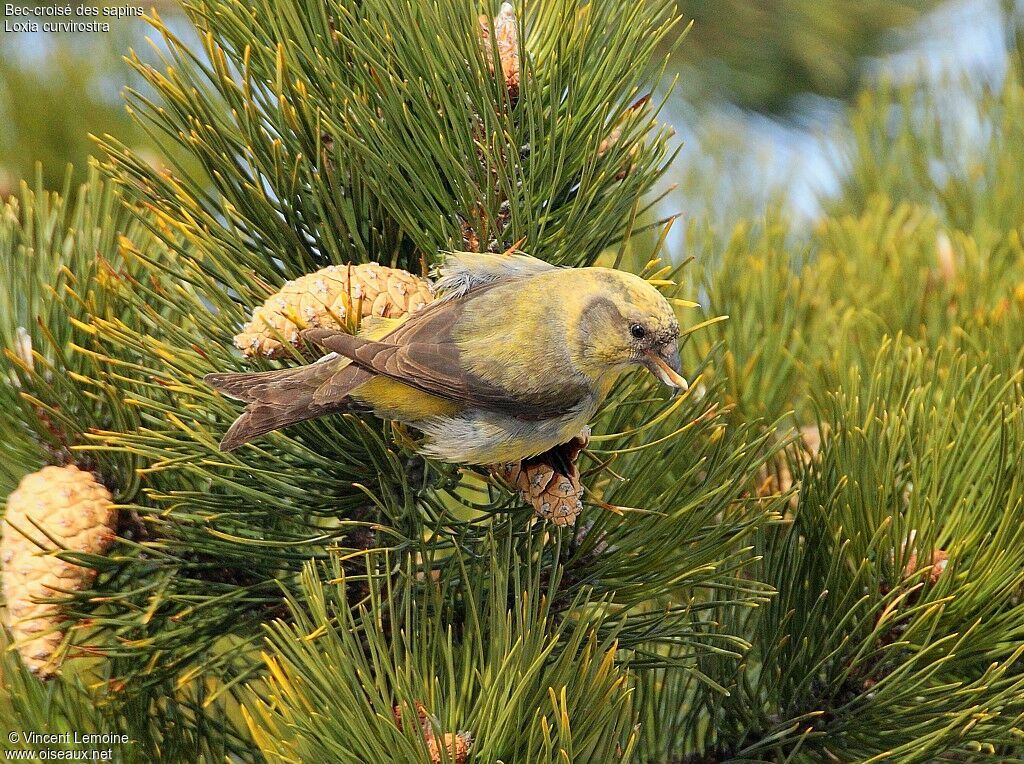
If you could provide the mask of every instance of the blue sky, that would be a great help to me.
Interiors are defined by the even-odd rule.
[[[757,196],[771,190],[782,189],[795,213],[809,218],[818,211],[820,197],[836,191],[838,163],[836,144],[843,137],[845,105],[822,98],[808,97],[801,99],[798,122],[779,120],[723,106],[698,117],[681,98],[671,103],[669,116],[685,146],[678,161],[684,174],[689,167],[695,171],[722,172],[714,181],[721,184],[723,196]],[[969,79],[999,82],[1004,72],[1004,39],[998,0],[952,0],[938,7],[911,29],[899,32],[893,46],[901,52],[867,62],[868,80],[884,77],[898,81],[928,80],[949,92],[951,106],[958,96],[948,80],[965,73]],[[708,161],[705,145],[714,145],[725,136],[741,153],[723,169]],[[697,215],[704,200],[689,199],[680,191],[665,202]],[[949,119],[958,119],[958,110],[950,107]]]

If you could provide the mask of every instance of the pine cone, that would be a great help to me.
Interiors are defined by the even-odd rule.
[[[25,664],[41,678],[50,678],[58,670],[51,660],[62,639],[60,605],[35,601],[86,588],[94,581],[95,571],[46,554],[45,550],[61,549],[102,555],[114,541],[117,515],[110,492],[89,473],[72,466],[49,466],[25,476],[7,501],[7,509],[0,527],[0,562],[2,566],[2,586],[7,608],[7,622]]]
[[[929,581],[932,585],[936,584],[948,565],[949,557],[948,553],[941,549],[934,549],[932,553],[930,567],[928,575]],[[912,549],[908,560],[903,571],[905,577],[909,577],[915,574],[919,569],[919,563],[916,549]]]
[[[493,39],[497,42],[498,54],[502,72],[511,101],[514,103],[518,98],[520,85],[519,27],[514,8],[511,3],[505,2],[501,7],[498,14],[493,21]],[[485,56],[493,74],[492,23],[486,15],[481,15],[479,19],[481,28],[481,35]]]
[[[467,734],[463,733],[454,734],[445,732],[443,744],[448,753],[446,761],[452,764],[466,764],[472,740]],[[427,740],[428,749],[432,764],[441,764],[442,760],[441,753],[436,737],[432,735]]]
[[[454,733],[443,733],[443,745],[447,752],[447,761],[453,764],[465,764],[468,760],[469,751],[472,745],[472,736],[465,732]],[[421,701],[415,701],[415,707],[417,712],[418,724],[426,740],[432,764],[442,764],[441,748],[438,744],[434,729],[425,707]],[[399,729],[403,729],[401,706],[395,706],[393,710],[395,721]]]
[[[555,451],[560,451],[556,459],[551,452],[517,463],[506,463],[497,466],[496,470],[500,477],[517,489],[523,501],[532,505],[537,515],[559,526],[573,525],[582,510],[583,488],[577,463],[578,454],[586,447],[589,440],[589,428]]]
[[[300,331],[307,328],[341,328],[349,316],[349,307],[358,307],[360,318],[370,316],[399,318],[414,312],[433,299],[430,282],[406,271],[369,263],[359,265],[331,266],[288,282],[281,290],[255,309],[252,318],[234,339],[236,346],[248,356],[261,355],[271,358],[282,357],[285,349],[280,338],[294,345],[298,343]]]

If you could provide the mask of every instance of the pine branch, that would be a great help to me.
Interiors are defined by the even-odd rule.
[[[540,567],[516,559],[512,535],[490,539],[491,553],[513,564],[493,567],[486,558],[460,569],[454,567],[437,578],[418,579],[410,568],[400,569],[398,581],[383,578],[380,572],[396,569],[388,557],[367,556],[368,606],[357,613],[349,606],[353,583],[334,558],[330,584],[311,564],[303,574],[302,598],[289,601],[295,623],[270,626],[266,661],[271,672],[264,686],[254,686],[245,713],[257,742],[271,762],[297,756],[303,760],[374,761],[401,756],[403,760],[429,762],[428,741],[465,730],[474,760],[552,760],[562,752],[572,760],[615,761],[628,756],[632,738],[630,704],[624,664],[616,662],[614,634],[599,640],[594,629],[601,620],[582,597],[574,600],[574,619],[555,619],[540,583]],[[416,716],[418,706],[427,714],[422,728]]]
[[[830,426],[819,457],[802,469],[799,507],[791,521],[763,535],[756,551],[763,559],[753,574],[779,591],[767,605],[746,613],[724,608],[716,616],[750,641],[752,648],[740,664],[711,655],[697,656],[697,666],[729,691],[729,696],[711,691],[683,672],[653,674],[637,702],[667,712],[680,707],[680,741],[654,734],[641,743],[641,750],[687,751],[716,760],[874,760],[927,761],[955,751],[1011,756],[1017,745],[1022,716],[1019,635],[1022,614],[1018,593],[1024,580],[1018,484],[1021,422],[1015,411],[1020,392],[992,371],[972,369],[965,358],[932,359],[892,342],[881,350],[871,373],[850,372],[841,389],[820,403],[819,414]]]

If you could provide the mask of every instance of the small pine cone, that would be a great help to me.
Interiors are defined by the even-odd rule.
[[[556,472],[553,467],[545,463],[507,463],[499,466],[498,474],[518,490],[523,501],[531,504],[539,517],[550,520],[556,525],[573,525],[582,510],[582,499],[583,489],[577,473],[567,475]]]
[[[502,72],[511,101],[514,103],[518,98],[520,85],[519,27],[514,8],[510,2],[504,2],[501,7],[498,14],[493,21],[493,37],[496,41]],[[493,74],[492,23],[486,15],[481,15],[479,19],[481,30],[481,37],[487,62]]]
[[[57,668],[50,659],[64,638],[59,626],[62,619],[59,605],[35,601],[86,588],[94,581],[95,571],[46,554],[44,550],[64,549],[81,553],[104,554],[114,541],[117,515],[110,492],[89,473],[72,466],[63,467],[49,466],[25,476],[7,501],[7,509],[0,527],[0,562],[2,566],[2,586],[7,608],[7,622],[26,666],[43,679],[53,676]]]
[[[422,702],[417,700],[414,705],[417,713],[418,726],[426,735],[431,728],[426,709]],[[396,724],[399,730],[403,730],[402,711],[401,706],[396,705],[393,709],[393,713]]]
[[[928,575],[929,581],[932,585],[936,584],[948,565],[949,557],[948,553],[941,549],[934,549],[932,555],[930,569]],[[916,550],[911,550],[910,556],[904,569],[904,576],[909,577],[918,571],[918,556]]]
[[[443,733],[443,744],[448,753],[446,761],[452,764],[466,764],[473,739],[466,733]],[[432,734],[427,740],[428,749],[432,764],[442,764],[442,759],[441,751],[436,738]]]
[[[547,454],[517,463],[507,463],[496,466],[498,475],[518,490],[523,501],[532,505],[537,515],[559,526],[574,525],[577,518],[582,511],[583,488],[577,463],[578,456],[589,440],[589,429],[558,448],[565,459],[553,460],[556,464],[560,461],[570,465],[567,473],[559,472],[547,458]]]
[[[252,318],[234,339],[236,346],[248,356],[261,355],[271,358],[283,357],[285,349],[281,339],[294,345],[298,344],[300,331],[307,328],[342,328],[349,317],[349,306],[359,306],[359,318],[371,316],[390,318],[400,318],[416,311],[434,298],[429,281],[403,270],[368,263],[358,265],[330,266],[286,283],[282,289],[254,310]]]
[[[465,764],[468,760],[468,756],[472,743],[472,736],[464,731],[457,734],[443,733],[443,745],[447,752],[447,761],[453,764]],[[441,764],[442,760],[441,748],[438,744],[432,723],[422,702],[416,700],[415,705],[419,726],[427,743],[429,755],[433,764]],[[403,728],[401,706],[395,706],[393,712],[396,724],[401,731]]]

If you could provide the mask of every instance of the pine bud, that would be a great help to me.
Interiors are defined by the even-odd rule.
[[[16,490],[8,496],[6,513],[0,526],[0,562],[2,566],[2,586],[7,608],[7,622],[25,664],[40,677],[49,678],[58,670],[52,659],[63,639],[60,605],[36,601],[86,589],[94,579],[96,571],[65,561],[45,552],[58,549],[102,555],[114,541],[117,515],[110,492],[89,473],[72,466],[48,466],[23,478]]]
[[[646,113],[650,111],[650,95],[645,95],[630,106],[618,119],[607,136],[602,141],[598,149],[598,157],[602,158],[622,140],[622,133],[630,119],[635,119],[638,113]],[[616,178],[621,180],[635,169],[635,159],[640,152],[642,141],[637,140],[628,148],[628,160],[625,166],[617,173]]]
[[[406,271],[370,263],[361,265],[331,266],[288,282],[281,290],[255,309],[252,318],[234,339],[236,346],[248,356],[260,355],[277,359],[285,354],[283,341],[297,346],[300,331],[309,328],[343,328],[351,318],[373,317],[400,318],[417,310],[433,299],[429,281]]]
[[[15,358],[29,371],[34,371],[34,360],[32,339],[25,327],[19,326],[16,329],[14,347],[12,348]],[[13,387],[20,388],[21,384],[18,374],[12,366],[8,371],[8,376]]]
[[[944,281],[948,283],[954,281],[957,275],[957,266],[955,254],[949,236],[944,232],[940,232],[936,238],[936,257],[938,273]]]
[[[486,15],[479,16],[481,35],[485,56],[492,74],[494,70],[493,62],[492,31],[493,27],[493,38],[496,42],[498,55],[503,75],[510,99],[515,102],[518,97],[520,84],[519,27],[514,8],[511,3],[504,2],[492,23]]]
[[[22,362],[27,369],[34,370],[34,362],[32,338],[25,327],[19,326],[16,329],[16,345],[15,350],[17,358]]]

